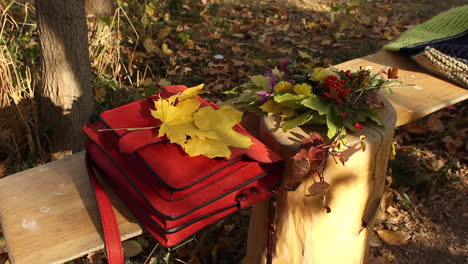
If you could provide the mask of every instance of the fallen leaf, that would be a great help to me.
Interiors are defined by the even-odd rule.
[[[313,57],[307,53],[306,52],[298,51],[299,56],[302,58],[309,59],[313,59]]]
[[[430,115],[426,123],[429,129],[436,132],[440,132],[438,133],[445,131],[445,127],[443,123],[437,115]]]
[[[320,26],[320,25],[314,22],[310,22],[306,24],[305,27],[306,29],[311,28],[319,28]]]
[[[165,26],[165,27],[161,29],[158,33],[157,38],[159,40],[163,40],[165,38],[171,33],[172,29],[170,26]]]
[[[142,246],[135,240],[127,240],[129,241],[125,241],[122,243],[123,249],[123,253],[125,257],[133,257],[141,253],[143,250]]]
[[[323,40],[320,44],[324,46],[328,46],[332,44],[332,41],[330,40]]]
[[[155,79],[149,78],[145,78],[143,82],[142,81],[142,86],[147,87],[153,85],[157,84],[156,83],[154,80]]]
[[[158,83],[160,86],[170,85],[172,84],[171,81],[168,80],[164,78],[161,78]]]
[[[185,41],[185,45],[190,49],[194,49],[195,45],[193,41],[194,40],[188,39],[189,40]]]
[[[402,232],[396,232],[389,230],[381,230],[377,231],[377,233],[380,238],[381,239],[386,243],[390,245],[400,245],[404,244],[409,240],[411,236]]]
[[[91,264],[101,264],[102,262],[102,254],[99,250],[98,252],[93,252],[89,254],[88,253],[87,259],[89,260]]]
[[[388,191],[383,194],[380,206],[380,210],[383,212],[386,212],[389,207],[393,204],[393,199],[394,197],[393,192],[389,191]]]
[[[382,241],[379,237],[375,231],[372,231],[369,236],[369,243],[370,247],[379,247],[383,245]]]
[[[156,44],[154,44],[153,40],[150,38],[145,38],[143,42],[143,46],[145,49],[147,53],[149,53],[153,54],[157,53],[158,48]]]
[[[138,236],[137,239],[138,243],[144,248],[148,248],[150,245],[149,241],[143,236]]]
[[[6,176],[7,175],[8,165],[9,165],[8,160],[4,160],[6,161],[0,161],[0,178],[2,178]],[[1,245],[1,240],[0,243]],[[1,232],[1,228],[0,230]]]
[[[401,129],[411,134],[424,134],[428,132],[429,130],[427,126],[425,125],[420,124],[416,122],[412,122],[401,127]]]
[[[168,55],[172,54],[173,51],[169,48],[168,49],[168,45],[165,43],[163,43],[161,48],[164,55]]]

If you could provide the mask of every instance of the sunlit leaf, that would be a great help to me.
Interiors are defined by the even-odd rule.
[[[285,132],[295,127],[297,127],[306,123],[313,117],[312,111],[308,111],[298,116],[288,119],[284,120],[284,121],[281,126],[283,131]]]
[[[294,115],[295,111],[294,112],[294,108],[282,106],[281,104],[276,102],[272,99],[269,99],[268,101],[261,106],[260,107],[263,111],[274,114],[281,114],[285,117],[289,117]]]
[[[389,230],[384,230],[386,229],[377,231],[378,236],[386,243],[390,245],[401,245],[406,243],[411,237],[410,235],[400,232],[396,232]]]
[[[158,33],[157,38],[159,40],[163,40],[165,38],[171,33],[172,29],[170,26],[165,26],[165,27],[161,29]]]
[[[307,53],[302,51],[298,51],[298,53],[301,58],[312,59],[313,59],[313,57]]]
[[[229,157],[231,153],[229,147],[248,148],[252,143],[251,138],[237,132],[231,128],[241,121],[242,113],[230,106],[226,105],[218,109],[208,106],[200,108],[200,102],[197,96],[201,91],[204,85],[199,85],[194,87],[186,89],[182,93],[174,95],[166,99],[160,99],[155,102],[156,110],[151,110],[151,114],[162,122],[159,131],[159,136],[167,136],[171,143],[179,144],[189,156],[204,155],[210,158],[219,157]]]
[[[157,53],[158,48],[156,44],[155,45],[153,39],[149,38],[145,38],[143,41],[143,46],[148,53],[153,54]]]
[[[250,77],[251,81],[257,86],[259,87],[264,91],[270,91],[270,78],[265,76],[259,75],[255,75]]]
[[[301,104],[311,109],[316,110],[318,111],[320,115],[328,115],[330,112],[331,105],[330,101],[321,100],[318,98],[314,96],[311,96],[301,101]]]
[[[164,55],[168,55],[172,54],[173,51],[169,48],[168,49],[168,45],[165,43],[163,44],[162,44],[161,48]]]

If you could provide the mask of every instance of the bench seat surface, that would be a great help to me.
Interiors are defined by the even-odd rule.
[[[102,229],[94,194],[86,171],[83,151],[72,156],[9,176],[0,181],[0,218],[6,240],[11,263],[26,264],[61,263],[103,248]],[[120,229],[123,240],[141,234],[142,230],[133,217],[122,204],[119,199],[111,195]]]
[[[102,230],[95,198],[86,171],[84,163],[84,153],[81,152],[64,159],[56,161],[6,177],[0,180],[0,219],[7,243],[11,263],[25,264],[36,263],[61,263],[103,248]],[[402,125],[442,108],[464,100],[468,98],[468,91],[462,88],[428,74],[410,60],[392,53],[383,51],[371,55],[346,62],[337,66],[341,69],[351,69],[356,70],[360,67],[372,66],[375,72],[386,66],[400,67],[399,74],[405,85],[393,89],[394,95],[384,92],[397,111],[397,125]],[[123,240],[139,235],[142,231],[140,226],[117,198],[111,195],[111,199],[115,207],[122,237]]]
[[[348,61],[336,66],[344,70],[349,69],[354,70],[358,70],[360,66],[364,67],[369,66],[373,67],[372,71],[377,72],[387,66],[399,68],[399,76],[403,83],[400,87],[393,88],[393,94],[390,94],[386,91],[381,91],[389,100],[397,112],[397,127],[406,124],[438,110],[462,101],[468,99],[468,90],[430,74],[408,58],[399,55],[393,52],[385,51],[381,51],[374,54]]]

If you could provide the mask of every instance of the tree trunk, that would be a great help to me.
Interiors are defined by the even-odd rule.
[[[326,205],[332,209],[328,214],[323,208],[322,200],[318,197],[308,197],[308,187],[313,184],[314,179],[308,178],[294,191],[287,191],[283,188],[279,189],[277,232],[276,254],[273,259],[273,263],[288,263],[295,264],[304,263],[324,264],[335,263],[358,264],[364,263],[369,245],[369,234],[373,231],[374,218],[379,207],[385,184],[386,171],[396,120],[396,115],[394,109],[384,97],[385,107],[381,113],[381,118],[387,127],[374,127],[365,125],[358,133],[346,135],[348,142],[355,142],[359,140],[359,135],[365,135],[367,148],[364,152],[360,151],[351,156],[345,165],[329,159],[324,173],[325,179],[330,185],[326,193]],[[282,156],[287,162],[284,183],[293,177],[291,170],[291,157],[301,149],[300,139],[309,136],[310,129],[295,128],[287,132],[279,131],[277,123],[268,116],[260,121],[260,139],[274,151]],[[265,263],[265,254],[267,241],[268,211],[268,201],[253,205],[250,223],[246,257],[242,260],[244,264],[258,264]]]
[[[41,52],[42,58],[41,62],[42,76],[41,88],[39,92],[40,112],[40,118],[42,127],[50,131],[50,139],[53,158],[60,158],[71,153],[83,149],[84,135],[81,131],[81,127],[88,122],[93,110],[93,96],[91,82],[91,71],[89,57],[85,5],[85,0],[36,0],[36,8]]]
[[[113,16],[115,11],[115,0],[86,0],[86,14],[94,16],[98,18],[101,17],[106,17]]]

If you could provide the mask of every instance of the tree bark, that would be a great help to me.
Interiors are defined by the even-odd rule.
[[[95,16],[96,17],[106,17],[113,16],[115,11],[115,0],[86,0],[86,6],[85,4],[86,10],[86,14]]]
[[[85,5],[85,0],[36,0],[36,11],[37,15],[40,45],[42,58],[41,62],[42,76],[42,81],[39,93],[40,113],[40,120],[43,128],[50,131],[50,139],[53,158],[59,158],[82,149],[85,137],[80,128],[88,122],[93,110],[93,96],[91,82],[91,71],[89,57]]]

